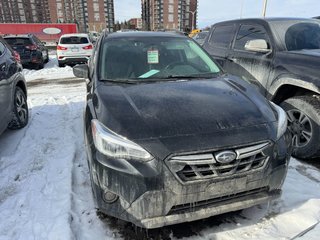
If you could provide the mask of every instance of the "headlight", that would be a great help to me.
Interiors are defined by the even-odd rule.
[[[282,108],[275,104],[271,102],[270,102],[274,108],[277,112],[278,118],[277,135],[277,140],[286,132],[287,128],[287,122],[288,122],[286,113]]]
[[[134,159],[142,161],[148,161],[152,159],[152,156],[145,150],[141,147],[135,143],[115,133],[106,127],[96,119],[93,119],[91,122],[92,131],[94,143],[98,151],[107,156],[118,159]]]

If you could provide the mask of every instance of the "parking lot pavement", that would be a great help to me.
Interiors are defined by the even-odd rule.
[[[269,204],[261,205],[238,212],[218,216],[205,220],[177,225],[149,231],[137,230],[133,225],[103,216],[97,216],[92,197],[83,140],[82,117],[85,100],[85,85],[83,81],[78,79],[52,80],[48,81],[45,79],[36,81],[29,85],[29,106],[31,113],[29,125],[24,129],[17,131],[6,131],[0,138],[0,239],[61,239],[65,240],[72,239],[145,239],[149,237],[199,239],[290,239],[300,236],[304,231],[309,230],[303,238],[312,239],[320,235],[320,230],[317,224],[320,219],[320,171],[311,165],[294,159],[291,160],[281,199]]]

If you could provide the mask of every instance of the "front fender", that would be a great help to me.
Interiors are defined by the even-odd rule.
[[[278,90],[284,85],[289,85],[294,86],[308,90],[309,90],[318,94],[320,94],[320,86],[319,88],[320,83],[319,81],[319,84],[315,84],[315,81],[310,81],[302,80],[301,78],[291,77],[285,76],[287,77],[282,77],[275,80],[272,84],[269,89],[269,95],[272,97],[276,95]]]

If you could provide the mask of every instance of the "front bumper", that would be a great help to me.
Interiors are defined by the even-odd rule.
[[[281,187],[285,178],[290,157],[289,140],[284,137],[272,145],[267,152],[269,157],[267,164],[257,170],[228,176],[220,178],[208,178],[201,180],[184,183],[172,171],[165,162],[154,160],[147,163],[131,162],[108,159],[97,151],[91,145],[89,157],[91,163],[92,179],[96,202],[99,209],[109,215],[132,222],[138,226],[146,228],[156,228],[168,225],[197,220],[228,212],[244,209],[259,204],[264,203],[281,196]],[[107,190],[119,196],[117,201],[107,204],[102,197]]]
[[[235,211],[251,207],[260,204],[265,203],[269,201],[280,197],[281,193],[281,190],[275,190],[268,192],[268,190],[258,189],[260,190],[256,190],[245,192],[242,194],[237,194],[228,197],[224,200],[217,198],[218,199],[207,200],[205,205],[202,207],[197,207],[197,203],[190,203],[185,206],[184,210],[173,212],[165,216],[161,216],[143,219],[141,221],[139,224],[141,226],[148,229],[162,227],[168,225],[177,224],[183,222],[189,222],[202,219],[221,214]],[[188,208],[190,210],[185,210]]]

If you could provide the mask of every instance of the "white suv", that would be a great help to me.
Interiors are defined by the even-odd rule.
[[[57,57],[59,65],[59,67],[62,67],[66,65],[64,64],[86,63],[89,59],[92,53],[93,47],[93,45],[90,40],[88,34],[65,34],[60,37],[57,47]]]

